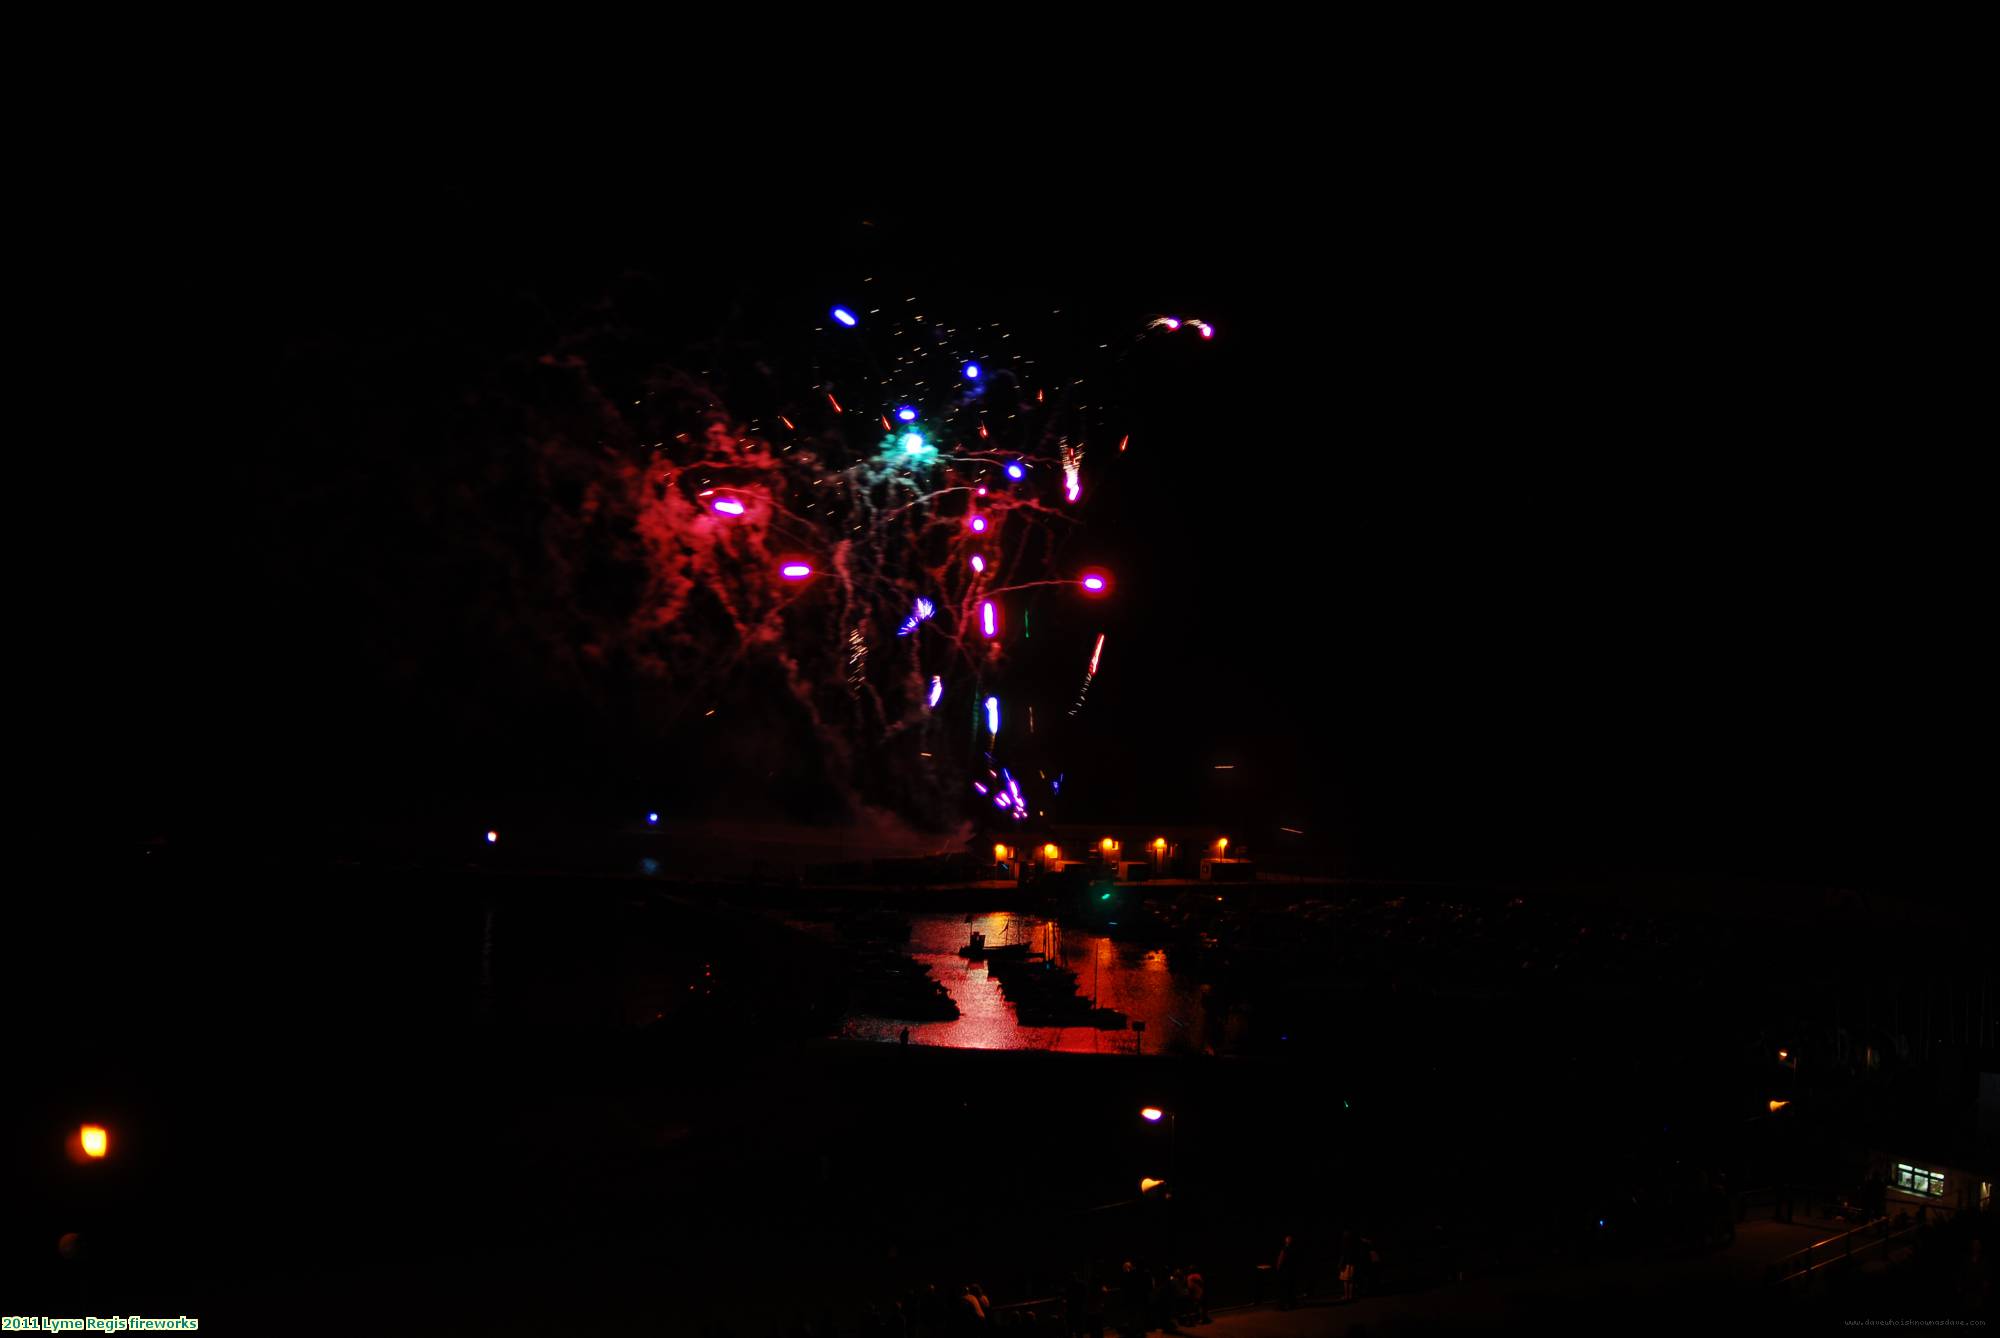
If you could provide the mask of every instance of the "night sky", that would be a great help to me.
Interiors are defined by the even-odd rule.
[[[521,553],[485,537],[532,534],[535,500],[489,478],[453,416],[498,361],[538,353],[612,304],[689,363],[774,358],[866,276],[966,314],[1014,321],[1047,357],[1128,335],[1155,312],[1200,314],[1219,337],[1128,365],[1120,390],[1134,445],[1093,503],[1084,549],[1119,575],[1106,655],[1077,749],[1080,816],[1290,826],[1334,870],[1405,877],[1690,872],[1871,885],[1946,878],[1961,865],[1972,804],[1959,777],[1979,760],[1959,695],[1971,681],[1962,431],[1937,406],[1938,346],[1912,329],[1911,294],[1933,276],[1852,259],[1872,234],[1839,187],[1674,167],[1515,163],[1481,173],[1172,192],[965,189],[858,203],[698,195],[662,178],[578,183],[560,209],[502,187],[330,178],[249,198],[225,220],[188,218],[183,273],[243,300],[247,315],[191,356],[127,472],[113,562],[126,576],[115,630],[95,620],[65,681],[93,757],[115,756],[124,834],[333,853],[356,833],[560,810],[582,823],[665,799],[685,811],[826,815],[651,709],[648,684],[551,675],[510,606]],[[89,795],[96,766],[70,756],[62,773]],[[1080,665],[1050,670],[1058,698]]]

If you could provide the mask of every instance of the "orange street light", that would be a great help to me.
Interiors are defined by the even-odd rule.
[[[1770,1113],[1775,1113],[1791,1103],[1787,1100],[1772,1099],[1768,1101],[1768,1106]]]
[[[86,1124],[80,1128],[79,1135],[80,1145],[85,1156],[92,1159],[102,1159],[108,1154],[108,1132],[102,1125]]]
[[[1161,1179],[1146,1177],[1140,1181],[1140,1191],[1142,1195],[1164,1185],[1166,1181]]]
[[[1217,839],[1216,845],[1219,856],[1226,857],[1227,848],[1230,840],[1225,836]]]
[[[1007,847],[1003,844],[996,843],[993,849],[993,857],[996,862],[1005,860],[1007,857]]]
[[[1141,1110],[1140,1114],[1145,1120],[1156,1123],[1164,1117],[1165,1113],[1162,1109],[1149,1106]]]

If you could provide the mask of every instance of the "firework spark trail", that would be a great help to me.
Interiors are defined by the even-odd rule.
[[[861,692],[865,684],[866,665],[868,653],[868,646],[864,629],[857,624],[848,632],[848,679],[851,692],[857,694]]]
[[[1074,703],[1067,714],[1073,717],[1078,715],[1084,704],[1090,687],[1097,673],[1105,641],[1105,634],[1101,633],[1097,636],[1095,645],[1078,693]]]

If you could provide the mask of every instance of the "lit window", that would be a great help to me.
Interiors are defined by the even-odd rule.
[[[1896,1167],[1896,1183],[1898,1188],[1914,1193],[1937,1197],[1944,1195],[1944,1176],[1942,1172],[1900,1163]]]

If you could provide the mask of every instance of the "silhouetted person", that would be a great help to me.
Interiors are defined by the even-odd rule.
[[[1274,1265],[1280,1309],[1288,1310],[1297,1305],[1297,1281],[1298,1265],[1295,1238],[1291,1235],[1286,1235]]]
[[[1983,1316],[1991,1300],[1991,1281],[1983,1259],[1983,1239],[1975,1238],[1968,1243],[1967,1260],[1959,1281],[1958,1307],[1961,1314],[1971,1318]]]
[[[1143,1338],[1146,1331],[1146,1317],[1150,1299],[1150,1288],[1145,1273],[1137,1269],[1132,1261],[1128,1260],[1123,1263],[1120,1292],[1121,1312],[1119,1319],[1120,1332],[1132,1338]]]
[[[1073,1338],[1086,1332],[1086,1320],[1087,1298],[1086,1284],[1081,1273],[1073,1272],[1065,1289],[1065,1314],[1068,1332]]]
[[[908,1047],[910,1040],[910,1029],[906,1026],[901,1029],[899,1039],[900,1045],[904,1047]]]
[[[1187,1272],[1187,1284],[1191,1308],[1197,1321],[1204,1325],[1212,1322],[1206,1303],[1207,1296],[1205,1277],[1191,1265]]]
[[[1168,1312],[1176,1327],[1183,1319],[1193,1323],[1194,1315],[1188,1280],[1188,1269],[1184,1266],[1173,1269],[1168,1279],[1169,1307]]]
[[[1097,1270],[1093,1266],[1086,1288],[1084,1311],[1086,1327],[1092,1338],[1104,1338],[1105,1328],[1106,1289]]]
[[[958,1317],[956,1328],[958,1332],[969,1335],[985,1333],[987,1326],[987,1316],[985,1308],[982,1304],[976,1284],[967,1284],[962,1290],[956,1309]]]
[[[1176,1311],[1173,1302],[1173,1292],[1170,1279],[1162,1267],[1147,1268],[1150,1300],[1148,1326],[1170,1334],[1179,1334]]]

